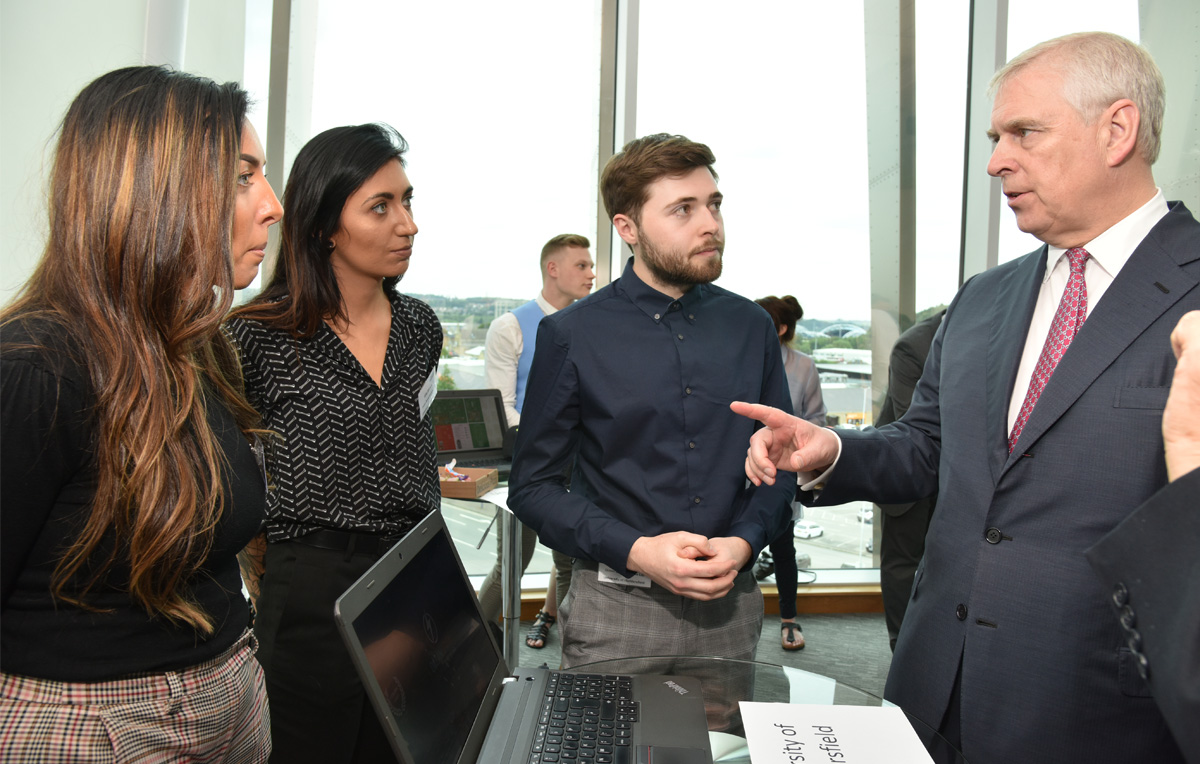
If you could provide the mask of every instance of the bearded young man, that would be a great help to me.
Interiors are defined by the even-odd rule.
[[[663,133],[634,140],[610,160],[601,176],[601,194],[617,232],[633,251],[621,277],[593,295],[541,320],[510,480],[509,505],[546,545],[576,559],[570,591],[560,613],[563,666],[637,655],[685,654],[752,659],[761,631],[764,602],[748,566],[789,517],[795,482],[784,477],[771,486],[748,486],[743,475],[744,444],[755,424],[729,412],[729,402],[741,396],[791,410],[778,339],[771,319],[757,304],[711,284],[721,274],[724,230],[713,155],[706,145]],[[563,472],[572,463],[571,492],[564,488]]]

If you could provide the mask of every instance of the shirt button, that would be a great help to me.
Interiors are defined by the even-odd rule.
[[[963,621],[967,618],[968,610],[965,604],[959,603],[956,608],[955,613],[958,620]]]
[[[689,448],[693,449],[697,446],[696,445],[694,441],[692,441],[688,443],[689,447]]]
[[[660,320],[661,316],[661,315],[657,313],[653,315],[655,320]]]
[[[677,339],[682,340],[684,339],[684,336],[681,334],[677,334]]]
[[[702,502],[700,497],[694,497],[693,502],[694,504],[698,504]]]
[[[685,393],[688,395],[692,394],[692,390],[690,387],[686,387],[688,388],[685,388]]]
[[[1002,537],[999,529],[992,527],[993,528],[988,528],[985,534],[985,538],[988,543],[994,545],[1000,543]]]
[[[688,314],[689,321],[690,320],[694,320],[695,318],[694,314]]]

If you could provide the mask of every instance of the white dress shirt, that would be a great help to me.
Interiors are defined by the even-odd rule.
[[[518,319],[510,311],[495,319],[489,327],[485,342],[485,377],[489,387],[500,390],[504,404],[507,422],[510,427],[519,425],[520,415],[515,408],[518,362],[523,350],[523,337]],[[544,315],[550,315],[558,311],[539,293],[535,299]]]
[[[1169,211],[1162,190],[1158,189],[1150,201],[1083,246],[1091,255],[1085,264],[1084,276],[1087,293],[1087,315],[1091,313],[1131,255],[1152,229]],[[1032,376],[1069,277],[1070,268],[1065,249],[1048,245],[1046,268],[1022,354],[1008,411],[1008,431],[1010,433],[1023,404]]]

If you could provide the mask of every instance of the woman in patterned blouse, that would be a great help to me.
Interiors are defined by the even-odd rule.
[[[390,749],[335,627],[334,600],[409,529],[440,504],[434,435],[428,408],[434,396],[443,333],[431,307],[394,289],[408,268],[417,231],[412,212],[413,191],[402,162],[407,146],[400,134],[381,124],[333,128],[313,138],[297,155],[284,194],[285,217],[280,253],[271,282],[257,298],[233,313],[226,327],[241,350],[248,399],[261,412],[265,427],[277,434],[267,453],[272,484],[261,581],[248,584],[258,610],[256,625],[271,705],[275,762],[338,762],[391,760]]]

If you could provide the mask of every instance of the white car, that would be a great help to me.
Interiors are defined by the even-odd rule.
[[[860,506],[858,510],[857,518],[859,522],[866,523],[873,523],[873,507],[869,506]]]
[[[815,522],[810,520],[801,520],[796,522],[793,531],[794,538],[809,539],[819,537],[824,534],[824,530],[822,526]]]

